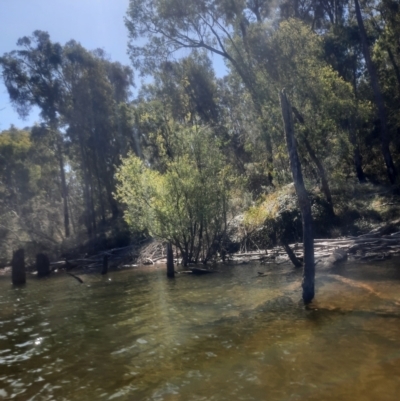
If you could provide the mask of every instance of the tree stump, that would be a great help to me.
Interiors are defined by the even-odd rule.
[[[42,277],[50,274],[50,262],[48,256],[42,253],[40,253],[36,255],[36,268],[38,276],[38,277]]]
[[[103,262],[101,274],[104,275],[106,275],[108,272],[108,255],[105,255],[103,258]]]
[[[24,250],[22,249],[18,249],[20,250],[15,251],[13,255],[12,263],[12,283],[15,285],[25,284],[26,280],[25,264],[24,255]]]
[[[172,245],[173,244],[169,243],[167,245],[167,277],[172,278],[174,278],[175,274],[174,267],[174,263],[173,254]]]

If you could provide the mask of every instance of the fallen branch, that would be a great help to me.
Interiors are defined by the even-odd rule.
[[[67,274],[76,279],[76,280],[82,284],[84,283],[82,279],[75,275],[71,273],[67,272],[65,273]]]

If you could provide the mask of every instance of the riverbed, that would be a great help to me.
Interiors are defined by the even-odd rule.
[[[24,287],[12,287],[9,276],[0,276],[0,400],[155,400],[203,401],[242,400],[338,400],[345,401],[380,400],[397,401],[400,393],[400,260],[393,260],[367,265],[345,264],[332,274],[318,275],[316,300],[311,309],[305,309],[300,300],[301,273],[286,265],[261,265],[257,263],[241,266],[220,266],[215,274],[199,276],[179,275],[174,279],[167,279],[164,268],[149,267],[115,272],[102,276],[93,274],[82,276],[83,284],[63,273],[42,279],[30,276]],[[259,278],[258,271],[267,275]]]

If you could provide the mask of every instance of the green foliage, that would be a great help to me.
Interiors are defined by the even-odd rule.
[[[62,225],[62,216],[60,212],[60,191],[58,177],[58,170],[51,150],[46,145],[46,138],[41,138],[40,143],[31,132],[18,130],[12,127],[8,130],[0,132],[0,235],[2,239],[0,243],[0,264],[8,263],[12,255],[12,250],[24,246],[28,258],[35,256],[30,252],[54,249],[54,245],[61,241],[63,236],[59,229]]]
[[[275,208],[282,187],[292,182],[283,132],[278,92],[285,87],[293,108],[298,149],[307,186],[313,193],[313,212],[320,234],[330,224],[327,209],[339,214],[342,209],[340,190],[356,175],[361,182],[364,174],[371,180],[384,180],[381,122],[376,113],[370,75],[366,68],[359,27],[354,12],[354,2],[343,0],[328,2],[286,0],[278,1],[211,0],[203,3],[193,0],[130,0],[126,21],[130,36],[129,52],[134,66],[142,73],[153,77],[140,87],[136,98],[132,100],[130,90],[134,74],[130,68],[109,60],[103,50],[89,51],[73,40],[64,45],[52,42],[46,32],[38,31],[17,41],[17,49],[0,57],[2,76],[12,103],[21,116],[27,116],[32,106],[39,106],[42,122],[28,133],[11,130],[2,133],[0,140],[0,210],[3,227],[10,223],[15,233],[3,229],[8,241],[12,238],[39,242],[39,235],[62,241],[60,216],[69,217],[72,232],[80,233],[83,226],[93,242],[110,225],[122,227],[120,202],[124,203],[126,220],[132,229],[173,241],[188,261],[207,260],[216,252],[224,238],[227,221],[235,214],[245,212],[245,232],[256,232],[265,222],[274,220],[273,231],[283,237],[297,238],[290,222],[299,221],[293,208]],[[399,5],[397,0],[367,1],[361,3],[368,42],[377,72],[388,116],[389,142],[394,161],[400,162],[400,115],[398,105],[400,98]],[[217,79],[210,54],[224,59],[229,73],[223,78]],[[33,229],[39,215],[46,221],[39,230]]]
[[[205,262],[214,255],[225,232],[230,209],[229,202],[231,186],[233,182],[228,168],[220,151],[218,142],[208,130],[191,128],[176,132],[177,139],[173,146],[174,156],[166,161],[166,169],[164,173],[157,172],[133,155],[123,160],[117,174],[118,183],[116,197],[126,205],[125,218],[128,224],[135,230],[141,230],[172,243],[179,248],[186,262],[196,262],[201,259]]]

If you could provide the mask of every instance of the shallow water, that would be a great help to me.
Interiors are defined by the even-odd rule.
[[[149,268],[111,273],[106,277],[94,275],[82,276],[85,284],[80,284],[70,276],[61,275],[39,280],[31,278],[24,287],[14,288],[9,284],[10,277],[0,277],[0,399],[31,400],[177,400],[185,401],[219,400],[398,400],[400,392],[400,276],[399,260],[393,260],[384,264],[359,266],[347,265],[332,276],[321,276],[317,282],[318,291],[314,309],[306,310],[298,303],[300,275],[288,267],[252,265],[219,268],[219,273],[203,276],[180,275],[174,280],[167,280],[164,269]],[[257,270],[270,272],[268,277],[257,278]]]

